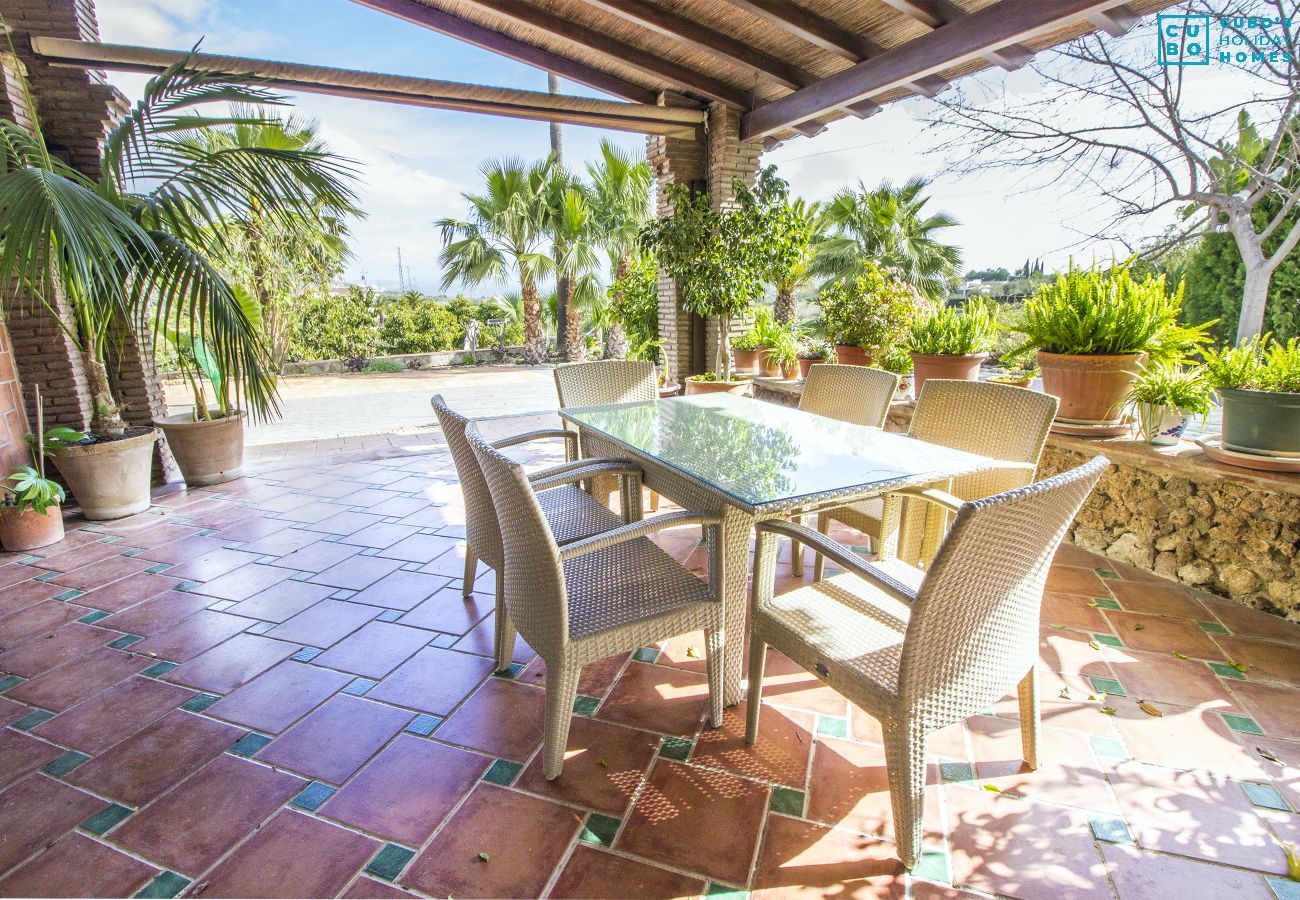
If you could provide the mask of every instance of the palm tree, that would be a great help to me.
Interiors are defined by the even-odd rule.
[[[545,193],[552,165],[550,160],[530,164],[516,158],[486,161],[481,167],[486,189],[482,194],[461,194],[471,207],[465,220],[445,218],[436,222],[442,233],[443,248],[439,257],[445,272],[441,287],[445,290],[459,279],[469,286],[506,279],[513,269],[518,281],[525,326],[524,361],[533,365],[547,362],[548,350],[541,320],[537,282],[555,270],[555,263],[545,251],[548,217]]]
[[[929,300],[942,301],[946,295],[949,280],[961,265],[962,256],[957,248],[940,242],[935,232],[959,224],[945,212],[926,216],[923,210],[929,198],[920,195],[928,184],[923,178],[913,178],[897,190],[887,181],[872,191],[860,182],[857,188],[841,189],[825,208],[825,216],[832,233],[821,245],[812,266],[812,273],[833,280],[857,274],[865,260],[893,269],[900,278],[914,287]]]
[[[583,337],[583,312],[590,309],[597,300],[601,288],[596,272],[599,266],[596,250],[597,224],[591,207],[589,190],[582,182],[558,166],[554,166],[546,191],[547,225],[553,245],[553,255],[556,265],[557,296],[564,292],[566,314],[564,318],[565,333],[557,336],[557,343],[562,345],[564,358],[569,361],[579,361],[585,353]]]
[[[207,130],[243,122],[238,116],[208,117],[195,108],[214,101],[261,107],[283,103],[281,96],[231,75],[191,70],[183,60],[147,82],[142,97],[107,135],[98,179],[89,177],[50,155],[38,122],[33,129],[0,119],[0,284],[47,306],[83,355],[94,409],[90,430],[103,436],[119,435],[126,430],[108,380],[105,351],[124,329],[138,328],[152,337],[169,329],[201,338],[212,363],[256,416],[276,408],[275,379],[260,332],[227,281],[204,255],[210,241],[229,220],[251,216],[254,206],[272,221],[287,222],[313,208],[321,196],[343,196],[350,171],[344,162],[311,150],[244,147],[209,149],[200,138]],[[64,323],[55,303],[60,291],[69,300],[74,321]],[[36,108],[25,83],[30,108]]]
[[[650,203],[651,169],[644,159],[639,160],[603,138],[600,145],[601,158],[598,163],[588,163],[588,172],[592,183],[591,200],[596,227],[610,259],[613,290],[613,307],[618,308],[622,299],[622,281],[630,268],[639,245],[639,237],[644,226],[653,216]],[[607,358],[623,358],[627,352],[627,339],[621,323],[614,315],[605,330],[605,354]]]
[[[821,204],[809,203],[802,198],[797,197],[786,201],[782,217],[788,225],[787,237],[790,243],[798,252],[793,254],[788,264],[772,273],[772,280],[777,294],[773,312],[775,320],[781,324],[791,324],[795,322],[797,311],[795,291],[809,279],[811,267],[826,236],[827,223]]]

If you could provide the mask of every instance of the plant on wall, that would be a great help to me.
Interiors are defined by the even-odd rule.
[[[858,273],[835,281],[823,288],[816,299],[823,312],[823,324],[827,335],[838,344],[880,350],[898,345],[904,338],[912,321],[927,305],[914,290],[890,273],[868,261],[862,263]]]

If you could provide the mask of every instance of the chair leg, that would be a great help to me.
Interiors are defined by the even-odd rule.
[[[723,633],[721,628],[708,628],[706,632],[706,658],[709,694],[711,727],[716,728],[721,727],[723,712]]]
[[[1023,754],[1025,759],[1031,770],[1036,770],[1040,763],[1040,717],[1036,671],[1036,667],[1032,667],[1018,685],[1018,692]]]
[[[885,752],[895,836],[900,859],[905,869],[912,870],[919,862],[923,831],[925,763],[925,740],[898,728],[895,723],[886,723]]]
[[[820,582],[824,577],[825,558],[821,554],[814,553],[813,582]],[[817,513],[817,531],[824,535],[828,535],[830,528],[830,517],[824,513]]]
[[[463,576],[463,598],[468,601],[471,596],[475,582],[478,561],[475,555],[467,546],[465,560]],[[498,574],[498,582],[500,579]]]
[[[762,696],[762,690],[767,647],[766,643],[751,634],[750,640],[749,657],[748,685],[746,697],[747,709],[745,743],[752,746],[757,739]]]
[[[513,662],[513,651],[515,646],[516,630],[510,618],[504,603],[504,589],[502,576],[498,573],[496,581],[497,585],[496,592],[495,615],[494,650],[496,661],[496,671],[503,672],[509,669]]]
[[[803,545],[797,540],[791,539],[791,574],[795,577],[802,577],[804,572]],[[796,514],[791,517],[793,523],[797,525],[802,525],[805,517],[801,514]]]
[[[660,504],[660,495],[654,491],[649,491],[649,508],[651,512],[658,512]]]
[[[552,780],[561,775],[581,668],[577,666],[562,668],[558,666],[553,667],[548,660],[545,692],[546,698],[543,750],[543,774],[546,779]]]

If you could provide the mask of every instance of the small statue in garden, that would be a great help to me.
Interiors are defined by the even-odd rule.
[[[478,345],[480,324],[478,320],[471,318],[466,324],[462,350],[473,352],[478,349]]]

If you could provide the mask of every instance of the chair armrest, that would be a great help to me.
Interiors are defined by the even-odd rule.
[[[757,531],[787,536],[810,547],[816,552],[830,559],[861,578],[872,582],[896,599],[909,604],[915,602],[916,594],[913,588],[894,578],[879,567],[863,559],[827,536],[805,526],[783,521],[768,521],[755,526]]]
[[[634,479],[634,486],[639,492],[642,470],[631,461],[617,459],[590,458],[569,463],[561,464],[528,476],[534,491],[541,491],[560,486],[575,483],[604,475],[613,475],[626,476]]]
[[[723,520],[720,516],[684,511],[663,515],[630,524],[578,541],[566,545],[560,549],[560,557],[562,561],[631,540],[648,536],[655,533],[672,528],[691,525],[710,526],[721,526]]]
[[[903,488],[893,492],[899,495],[924,500],[941,507],[952,513],[959,511],[964,501],[949,493],[932,488]]]
[[[578,448],[578,433],[565,429],[541,429],[508,437],[491,443],[492,448],[501,449],[536,440],[560,438],[566,442],[566,459],[571,460],[577,458]]]

